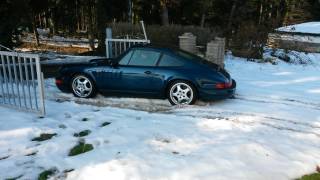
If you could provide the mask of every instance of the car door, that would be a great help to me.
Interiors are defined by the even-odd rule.
[[[157,76],[154,72],[155,72],[155,67],[159,59],[161,54],[159,51],[148,49],[142,49],[137,48],[130,51],[120,60],[118,65],[114,67],[111,71],[105,73],[104,75],[105,79],[111,79],[111,81],[107,84],[105,86],[106,91],[111,91],[125,93],[132,93],[139,94],[143,93],[152,94],[157,94],[153,85]]]
[[[171,54],[167,53],[163,53],[158,63],[155,72],[154,70],[155,77],[154,81],[153,86],[155,90],[164,93],[166,92],[162,92],[165,90],[165,85],[170,78],[175,77],[180,77],[182,76],[178,73],[183,69],[184,63],[183,61]]]

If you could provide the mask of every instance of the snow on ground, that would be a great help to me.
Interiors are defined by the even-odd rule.
[[[309,22],[305,23],[298,24],[282,27],[277,29],[277,31],[288,32],[294,32],[305,33],[320,34],[320,22]]]
[[[91,100],[81,100],[73,97],[69,94],[60,93],[55,87],[52,80],[46,80],[47,99],[46,101],[47,115],[44,119],[37,118],[35,114],[29,114],[0,107],[1,118],[3,122],[0,128],[0,179],[23,176],[20,179],[35,179],[42,171],[54,168],[56,172],[53,178],[62,179],[134,179],[181,179],[185,180],[204,179],[292,179],[314,171],[320,160],[320,54],[309,54],[314,65],[294,65],[281,62],[275,65],[250,62],[228,55],[226,67],[231,74],[238,82],[238,86],[236,98],[211,103],[201,102],[194,106],[176,107],[171,107],[167,101],[127,98],[106,98],[100,96]],[[93,132],[80,140],[94,145],[94,150],[74,157],[68,157],[69,150],[79,142],[79,138],[73,137],[73,134],[87,129]],[[34,142],[30,140],[41,133],[58,133],[51,140],[40,142]],[[111,122],[109,126],[101,127],[103,122]]]
[[[56,35],[51,37],[48,37],[48,34],[44,33],[42,33],[39,35],[39,39],[40,43],[44,43],[47,45],[63,47],[71,47],[88,48],[90,47],[89,42],[90,41],[86,38],[68,38]],[[33,34],[28,33],[22,38],[22,42],[32,43],[35,42],[35,39]],[[99,46],[98,45],[98,41],[96,38],[94,41],[95,47]],[[39,32],[39,29],[38,30]]]

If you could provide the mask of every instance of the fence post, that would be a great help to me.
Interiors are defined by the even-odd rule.
[[[112,51],[111,53],[112,45],[113,44],[109,44],[109,39],[112,39],[112,29],[110,28],[106,28],[106,43],[105,41],[106,49],[106,56],[107,58],[111,58],[112,56]]]
[[[144,35],[146,42],[148,40],[145,28],[144,21],[140,21]]]
[[[44,90],[44,77],[42,71],[41,73],[40,59],[38,55],[35,59],[36,63],[36,70],[37,76],[38,80],[37,78],[38,87],[40,102],[41,103],[40,106],[40,117],[43,117],[45,114],[45,104],[44,99],[45,101]]]

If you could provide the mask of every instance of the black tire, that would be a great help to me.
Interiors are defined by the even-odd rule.
[[[94,81],[88,76],[84,74],[78,74],[74,76],[73,77],[70,83],[71,90],[75,97],[84,98],[91,98],[96,96],[97,92],[97,90]],[[78,81],[83,81],[84,84],[78,86],[82,86],[79,88],[85,92],[82,96],[79,89],[75,87],[78,87],[77,84]],[[76,80],[77,82],[75,82]]]
[[[178,80],[171,83],[170,84],[167,90],[167,97],[169,101],[172,105],[192,105],[197,101],[198,97],[197,90],[192,83],[188,82],[189,81]],[[176,89],[178,85],[180,85],[182,86],[182,91],[180,91],[177,89]],[[180,104],[179,101],[180,98],[189,98],[184,101],[183,100]],[[190,90],[189,92],[185,92],[188,87],[189,91]],[[173,93],[175,94],[177,95],[173,95]],[[183,89],[183,88],[187,88],[186,89]]]

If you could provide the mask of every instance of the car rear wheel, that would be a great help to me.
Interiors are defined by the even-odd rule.
[[[73,94],[77,97],[83,98],[87,98],[94,97],[96,94],[96,90],[93,82],[90,78],[85,75],[79,74],[81,75],[77,75],[72,79],[71,86]]]
[[[196,90],[192,84],[188,82],[184,81],[176,81],[170,85],[168,92],[168,98],[169,102],[173,105],[190,105],[194,104],[197,99],[197,94]]]

